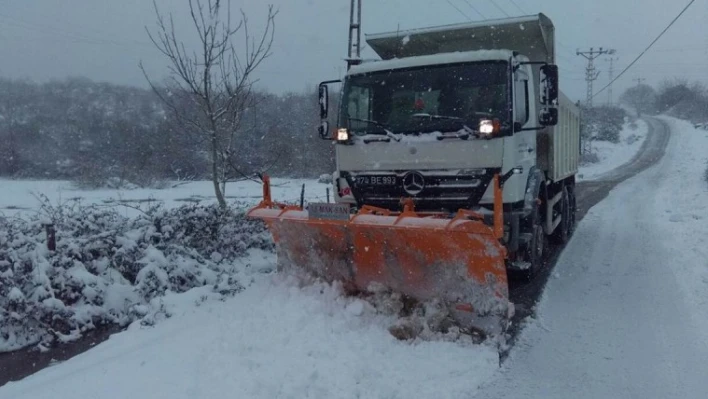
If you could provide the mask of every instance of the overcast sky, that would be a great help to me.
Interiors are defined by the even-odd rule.
[[[151,0],[0,0],[0,77],[29,78],[41,81],[69,76],[85,76],[94,80],[141,86],[146,85],[137,63],[142,59],[152,75],[159,77],[165,73],[165,62],[146,37],[145,26],[154,27],[155,19]],[[585,97],[584,69],[585,60],[575,54],[577,48],[608,47],[617,49],[617,72],[640,53],[685,5],[689,0],[373,0],[363,0],[363,33],[370,33],[462,22],[473,19],[504,17],[503,11],[510,15],[545,13],[555,22],[558,42],[558,60],[562,73],[562,90],[575,100]],[[273,54],[259,71],[260,85],[273,92],[300,91],[321,81],[337,77],[344,70],[348,30],[349,0],[271,0],[279,10]],[[648,83],[655,84],[668,77],[681,77],[708,82],[708,33],[705,28],[708,17],[708,1],[698,0],[692,8],[615,87],[615,98],[638,77],[646,78]],[[159,7],[176,14],[180,35],[189,42],[195,32],[187,22],[187,0],[158,0]],[[249,14],[251,29],[258,32],[264,19],[268,0],[233,0],[233,9],[241,7]],[[603,56],[596,62],[601,74],[595,84],[598,90],[608,82],[608,64]],[[601,94],[597,101],[607,101],[607,94]]]

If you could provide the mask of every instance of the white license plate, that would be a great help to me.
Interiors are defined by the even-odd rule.
[[[385,186],[393,186],[397,184],[397,180],[396,176],[357,176],[355,179],[357,185]]]
[[[344,220],[349,220],[350,216],[350,204],[344,203],[310,203],[308,206],[308,215],[310,219]]]

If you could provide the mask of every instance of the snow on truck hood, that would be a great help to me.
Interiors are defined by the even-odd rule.
[[[457,52],[429,55],[416,56],[380,61],[369,62],[354,66],[352,66],[346,76],[375,72],[378,71],[423,66],[469,62],[492,61],[508,61],[513,55],[512,50],[475,50],[477,51]]]

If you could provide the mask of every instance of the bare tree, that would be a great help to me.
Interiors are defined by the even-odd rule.
[[[242,171],[236,169],[232,158],[237,148],[237,136],[244,114],[253,97],[253,73],[271,53],[277,12],[269,5],[265,27],[261,35],[255,39],[250,33],[246,14],[241,10],[239,22],[232,24],[230,1],[212,0],[189,0],[191,20],[196,29],[200,47],[197,51],[188,51],[183,41],[178,39],[172,14],[165,17],[153,1],[157,19],[157,32],[153,34],[147,29],[149,37],[157,48],[169,61],[169,75],[165,88],[160,88],[151,81],[141,62],[140,66],[151,87],[171,111],[182,128],[194,134],[196,139],[204,144],[210,159],[212,179],[217,200],[222,207],[226,207],[225,194],[225,184],[234,174],[247,177]],[[178,101],[180,95],[174,96],[175,92],[187,96],[190,102]],[[237,37],[243,38],[243,48],[237,49]]]
[[[645,114],[653,114],[656,110],[657,94],[654,87],[644,84],[643,84],[628,88],[620,97],[620,102],[634,108],[637,113],[637,116],[641,116]]]

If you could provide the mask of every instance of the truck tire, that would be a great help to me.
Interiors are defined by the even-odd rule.
[[[562,195],[560,203],[561,213],[560,211],[561,221],[551,236],[554,243],[559,244],[566,244],[571,238],[574,221],[574,215],[571,196],[567,186],[564,186],[562,190]]]
[[[535,277],[543,267],[544,258],[546,251],[546,235],[543,226],[543,219],[540,211],[542,204],[534,206],[534,210],[527,220],[528,220],[531,239],[523,250],[523,256],[525,261],[529,263],[529,267],[520,273],[523,280],[530,281]]]
[[[575,185],[571,185],[567,186],[569,198],[570,210],[570,222],[569,235],[572,236],[576,228],[577,203],[577,200],[575,192]]]

